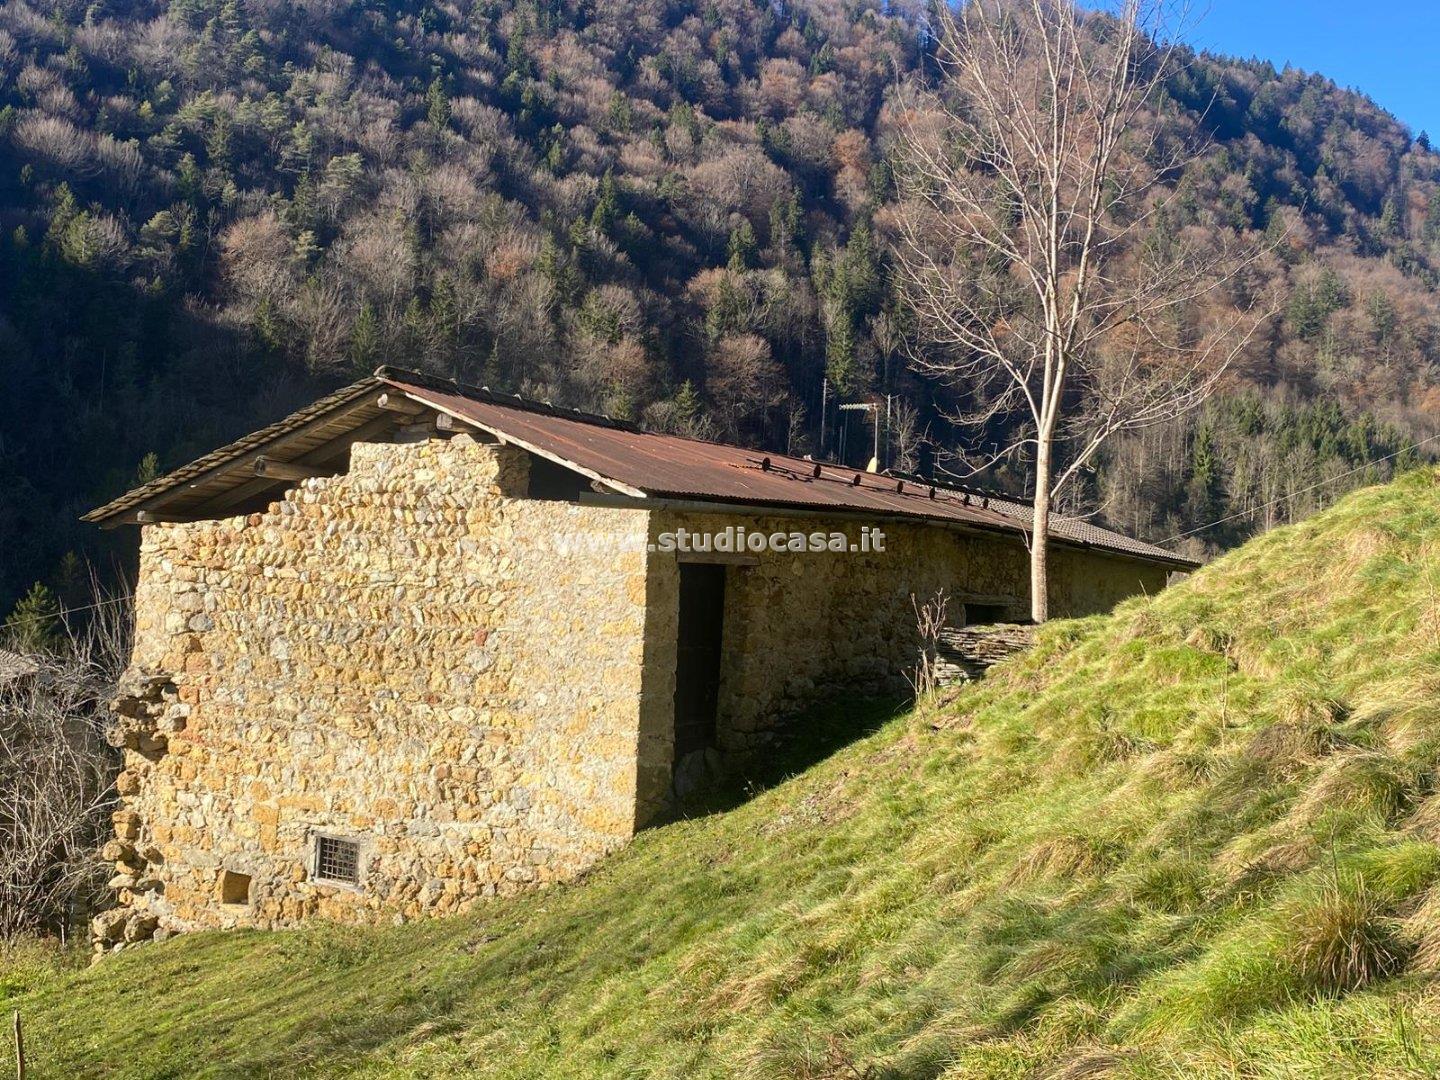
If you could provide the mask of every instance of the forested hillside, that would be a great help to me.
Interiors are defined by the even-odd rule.
[[[895,394],[887,462],[906,466],[922,430],[950,443],[942,414],[964,391],[918,380],[906,358],[918,344],[891,277],[897,86],[934,77],[924,5],[818,0],[572,0],[441,2],[222,0],[13,0],[0,6],[0,403],[0,612],[38,578],[77,603],[86,579],[75,556],[108,558],[101,539],[73,521],[80,511],[383,361],[635,418],[652,426],[864,461],[871,435],[835,402]],[[1172,231],[1233,229],[1284,239],[1265,271],[1289,301],[1219,397],[1201,413],[1116,446],[1083,493],[1111,524],[1155,540],[1240,513],[1189,542],[1213,550],[1387,470],[1351,471],[1440,431],[1440,309],[1433,294],[1440,258],[1440,156],[1367,99],[1300,72],[1202,56],[1176,68],[1165,123],[1214,134],[1213,148],[1176,180],[1183,191],[1163,225]]]

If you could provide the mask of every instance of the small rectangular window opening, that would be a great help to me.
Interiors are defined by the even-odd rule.
[[[326,835],[317,835],[316,842],[315,877],[323,880],[352,885],[359,885],[359,842]]]
[[[249,904],[250,897],[251,876],[226,870],[221,872],[220,885],[220,899],[223,904]]]

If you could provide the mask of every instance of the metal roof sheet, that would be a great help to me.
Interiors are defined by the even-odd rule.
[[[365,425],[384,424],[384,412],[373,403],[379,392],[391,389],[634,496],[800,509],[814,512],[912,518],[1016,535],[1029,531],[1030,507],[1018,501],[787,456],[645,430],[625,422],[441,380],[386,366],[370,377],[348,386],[279,421],[130,492],[83,516],[85,521],[108,521],[139,509],[202,513],[207,501],[257,481],[244,467],[261,451],[279,461],[302,461],[327,453],[338,433]],[[1054,516],[1051,533],[1062,542],[1189,570],[1198,564],[1175,553],[1078,520]]]
[[[644,430],[621,422],[522,401],[383,368],[376,374],[382,381],[449,414],[506,437],[531,450],[647,496],[897,516],[960,524],[995,531],[1023,534],[1030,528],[1031,508],[1019,502],[797,458]],[[1197,565],[1183,556],[1086,522],[1052,515],[1052,532],[1058,540],[1187,568]]]

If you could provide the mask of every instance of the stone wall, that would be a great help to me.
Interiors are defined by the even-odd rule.
[[[448,442],[356,445],[347,475],[304,482],[264,513],[218,521],[149,526],[142,540],[135,656],[120,713],[127,747],[113,856],[121,909],[96,929],[108,941],[196,927],[290,924],[312,916],[349,922],[457,911],[485,896],[573,876],[630,837],[637,823],[637,751],[646,639],[645,537],[649,513],[525,500],[526,454],[459,436]],[[322,832],[361,843],[360,889],[312,880],[313,837]],[[620,553],[598,562],[589,548],[599,535]],[[246,903],[222,903],[244,880]]]
[[[1017,654],[1033,648],[1036,631],[1034,625],[995,624],[944,628],[940,632],[934,648],[930,670],[935,685],[942,686],[982,679],[990,668]]]
[[[960,619],[959,604],[965,596],[1010,599],[1014,616],[1029,615],[1029,556],[1019,539],[970,534],[924,525],[882,523],[886,550],[866,552],[749,552],[751,565],[727,566],[723,658],[717,735],[722,750],[746,751],[769,740],[777,725],[818,698],[848,690],[870,693],[904,693],[919,653],[913,597],[922,604],[943,589],[951,599],[951,621]],[[1055,618],[1104,611],[1128,596],[1165,587],[1165,568],[1057,546],[1051,550],[1050,603]],[[655,513],[651,538],[662,530],[714,531],[738,523],[753,533],[844,530],[850,543],[859,546],[862,523],[807,517],[660,512]],[[652,595],[669,610],[676,606],[680,555],[651,554]],[[673,625],[665,629],[673,643]]]

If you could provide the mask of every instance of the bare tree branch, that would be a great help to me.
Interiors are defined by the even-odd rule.
[[[933,92],[914,91],[902,110],[898,181],[903,199],[896,256],[900,280],[926,340],[916,366],[960,387],[971,406],[957,420],[983,428],[1004,422],[1017,435],[987,456],[991,464],[1033,450],[1034,516],[1031,569],[1032,615],[1039,622],[1047,616],[1047,546],[1051,505],[1115,434],[1164,422],[1202,403],[1278,305],[1250,291],[1251,272],[1275,248],[1244,237],[1170,235],[1178,174],[1205,149],[1201,140],[1162,138],[1163,85],[1178,61],[1167,35],[1183,15],[1163,0],[1123,0],[1113,13],[1085,13],[1071,0],[966,0],[937,7],[940,84]]]
[[[110,722],[109,697],[128,654],[128,606],[108,601],[97,606],[84,627],[71,627],[66,639],[56,650],[29,654],[33,672],[0,685],[0,943],[28,933],[59,929],[78,921],[74,906],[90,886],[104,884],[104,868],[98,846],[113,800],[112,782],[118,759],[104,739]]]

